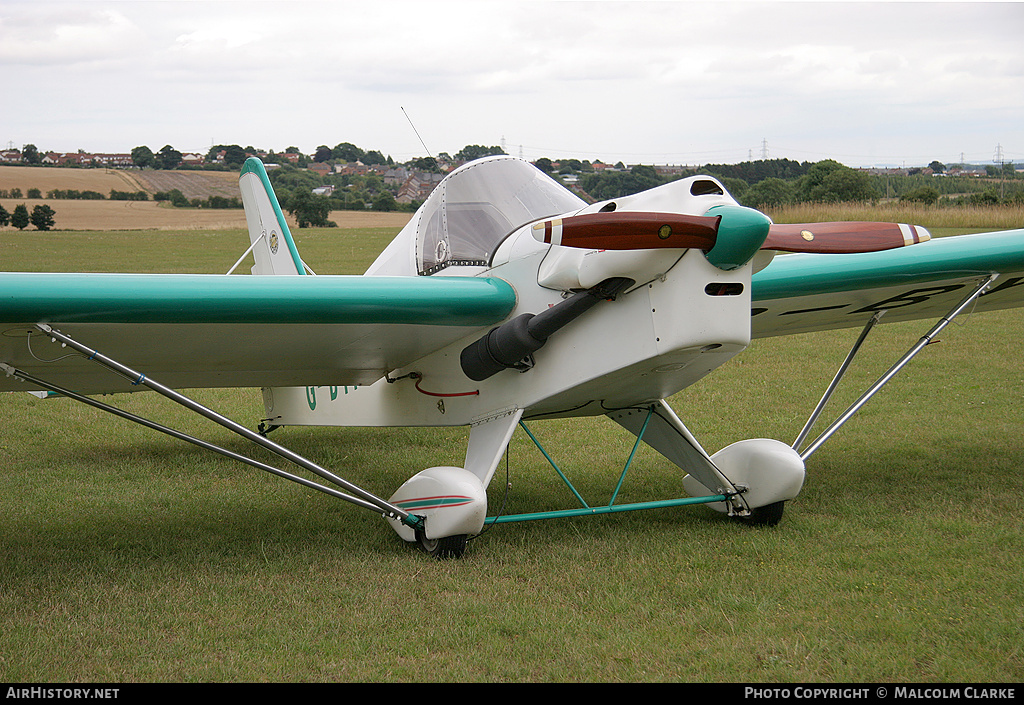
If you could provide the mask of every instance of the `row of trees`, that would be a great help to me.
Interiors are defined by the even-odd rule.
[[[44,231],[52,229],[55,224],[55,211],[49,206],[45,204],[36,205],[30,214],[25,204],[19,204],[14,208],[13,213],[8,213],[4,207],[0,204],[0,226],[10,225],[21,230],[31,224],[39,230]]]
[[[131,149],[132,164],[141,168],[169,170],[182,167],[184,154],[170,145],[164,145],[156,154],[147,146],[142,145]],[[262,153],[253,146],[227,145],[218,144],[211,147],[204,157],[205,163],[204,168],[239,169],[250,154]],[[283,154],[288,155],[295,155],[294,161],[304,166],[308,163],[308,158],[296,147],[292,146],[287,148]],[[272,158],[277,156],[273,151],[268,154]]]
[[[663,177],[651,166],[635,166],[627,170],[617,170],[587,173],[580,176],[579,182],[582,189],[595,200],[617,198],[657,186],[672,180],[702,173],[717,176],[736,198],[746,205],[754,207],[765,207],[800,201],[819,202],[838,202],[872,200],[877,195],[868,173],[849,168],[831,159],[816,163],[797,163],[787,159],[736,165],[708,165],[703,168]],[[752,185],[743,177],[760,179]]]
[[[381,165],[393,166],[397,163],[390,157],[377,150],[366,150],[350,142],[343,142],[331,147],[319,144],[312,156],[312,163],[337,162],[344,163],[360,162],[368,166]],[[423,170],[438,170],[439,166],[464,162],[492,154],[504,154],[503,150],[496,146],[468,145],[453,156],[444,152],[435,157],[418,158],[405,163],[411,168]],[[183,154],[171,145],[166,145],[155,153],[147,146],[138,146],[131,150],[132,163],[140,168],[175,169],[182,165]],[[205,155],[206,166],[216,165],[234,169],[240,168],[248,156],[264,153],[252,146],[228,145],[219,144],[211,147]],[[272,151],[265,153],[273,161],[283,161],[305,168],[311,160],[296,147],[290,146],[280,155]],[[276,159],[283,155],[285,159]]]
[[[46,193],[46,198],[57,200],[103,200],[107,199],[121,201],[149,201],[149,194],[144,190],[132,191],[123,191],[112,189],[106,197],[101,193],[91,190],[65,189],[52,189]],[[28,189],[28,198],[42,198],[38,189]]]
[[[660,174],[651,166],[637,166],[624,170],[589,171],[579,175],[579,186],[594,200],[618,198],[680,178],[702,173],[717,177],[742,204],[757,208],[773,207],[802,202],[828,203],[872,201],[885,198],[931,203],[976,204],[1024,201],[1024,180],[1010,170],[999,170],[996,176],[1000,192],[996,191],[992,178],[960,176],[931,176],[919,170],[917,174],[894,176],[870,173],[848,167],[834,160],[824,160],[816,163],[798,162],[783,159],[727,165],[711,165],[669,176]],[[933,161],[933,173],[942,173],[946,167]]]
[[[359,162],[369,166],[376,165],[394,166],[396,162],[389,156],[385,157],[379,150],[365,150],[349,142],[342,142],[332,148],[325,145],[318,146],[313,156],[313,161],[317,163],[332,162],[352,163]],[[420,170],[436,170],[442,165],[450,165],[469,161],[494,154],[506,154],[500,146],[467,145],[453,156],[444,151],[435,157],[418,158],[406,163],[408,167]]]
[[[843,166],[832,159],[809,165],[806,175],[791,179],[768,178],[747,187],[745,183],[725,182],[741,202],[752,207],[770,207],[805,202],[833,203],[840,202],[862,202],[886,199],[930,204],[971,205],[1024,202],[1024,180],[1009,172],[1015,178],[1007,178],[1001,173],[997,177],[951,176],[931,175],[921,172],[905,175],[873,174]],[[934,174],[942,174],[941,164],[935,163]]]
[[[173,189],[169,191],[159,191],[154,194],[154,200],[158,202],[168,202],[175,207],[187,207],[222,209],[243,208],[242,199],[235,197],[227,197],[214,195],[204,199],[200,198],[189,199],[185,194],[178,189]]]

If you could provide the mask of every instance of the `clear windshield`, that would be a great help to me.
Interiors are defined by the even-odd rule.
[[[419,274],[433,274],[449,266],[486,266],[498,245],[515,229],[532,221],[577,210],[585,206],[585,202],[527,162],[509,157],[492,157],[470,163],[453,172],[438,185],[424,203],[421,209],[416,231],[416,257]]]

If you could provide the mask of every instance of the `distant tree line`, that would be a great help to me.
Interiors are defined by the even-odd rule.
[[[160,202],[168,202],[175,207],[187,207],[221,209],[242,208],[243,204],[240,198],[219,196],[215,195],[204,199],[200,198],[189,198],[177,188],[169,191],[159,191],[154,194],[154,200]]]
[[[147,146],[138,146],[131,150],[132,163],[137,167],[164,170],[196,168],[206,170],[238,170],[249,156],[261,152],[252,146],[228,145],[219,144],[211,147],[204,156],[204,164],[191,166],[183,163],[184,154],[170,145],[166,145],[155,153]],[[283,154],[295,155],[295,160],[302,166],[307,166],[309,159],[296,147],[292,146],[287,148]],[[267,154],[273,160],[277,155],[272,151]]]
[[[149,201],[149,194],[145,191],[140,190],[131,192],[112,189],[107,197],[100,193],[92,190],[85,190],[81,191],[74,189],[52,189],[46,193],[46,198],[56,200],[103,200],[108,197],[111,200],[134,201]],[[29,197],[32,198],[32,193],[33,189],[29,189]]]
[[[103,194],[92,190],[86,190],[82,191],[75,189],[54,189],[47,192],[47,199],[66,200],[104,200]]]
[[[963,176],[931,176],[919,169],[906,175],[873,174],[863,170],[850,168],[834,160],[825,160],[813,163],[779,159],[727,165],[712,164],[670,175],[659,174],[653,167],[640,165],[600,171],[585,168],[579,175],[579,186],[591,199],[597,201],[622,197],[678,179],[699,174],[715,176],[743,204],[757,209],[799,203],[869,202],[884,199],[896,199],[916,202],[970,205],[1024,202],[1024,180],[1008,165],[988,171],[987,177],[998,177],[998,191],[991,178]],[[929,165],[934,174],[943,174],[946,168],[938,161]],[[538,160],[537,166],[543,169],[551,160]]]
[[[52,189],[46,192],[45,198],[53,200],[106,200],[104,199],[123,201],[149,201],[149,194],[142,190],[134,191],[123,191],[111,189],[108,196],[93,190],[61,189]],[[37,188],[27,188],[27,195],[23,196],[20,187],[11,189],[0,189],[0,198],[15,198],[43,199],[42,191]]]

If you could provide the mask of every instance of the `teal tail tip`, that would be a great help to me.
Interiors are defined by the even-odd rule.
[[[244,163],[240,171],[240,176],[249,173],[253,173],[257,175],[266,175],[266,170],[261,160],[256,157],[248,157]]]

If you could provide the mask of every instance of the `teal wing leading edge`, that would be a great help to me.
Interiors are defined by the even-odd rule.
[[[51,325],[105,354],[119,358],[174,387],[283,386],[368,384],[390,371],[505,318],[515,305],[515,292],[509,284],[497,278],[323,276],[287,277],[151,274],[60,274],[4,273],[0,275],[0,360],[41,378],[59,377],[67,387],[84,393],[132,391],[132,384],[54,345],[35,327],[39,322]],[[0,375],[0,390],[28,390],[26,384]]]
[[[938,318],[944,315],[975,286],[992,274],[999,275],[987,293],[980,297],[974,310],[981,311],[1024,306],[1024,229],[934,239],[900,249],[852,254],[778,254],[766,268],[754,275],[752,282],[752,336],[758,338],[829,329],[863,326],[874,314],[885,310],[881,322]]]

